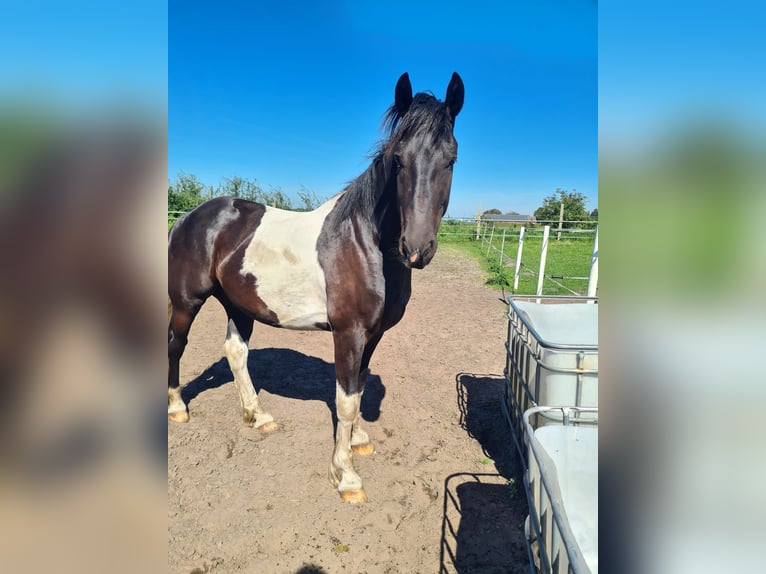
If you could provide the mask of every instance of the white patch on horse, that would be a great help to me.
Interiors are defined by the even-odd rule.
[[[330,477],[331,481],[341,493],[345,491],[353,491],[362,489],[362,482],[353,465],[351,450],[351,444],[352,426],[360,411],[361,393],[357,392],[347,395],[336,379],[336,409],[338,420],[336,435],[336,444],[330,468]]]
[[[224,351],[235,380],[235,385],[238,391],[245,421],[254,424],[256,429],[273,422],[273,417],[262,409],[247,368],[248,346],[237,330],[231,318],[228,325],[227,335],[224,345]]]
[[[186,411],[187,408],[181,397],[181,391],[180,387],[173,388],[169,387],[168,390],[168,415]]]
[[[242,275],[252,274],[256,279],[256,289],[259,297],[278,318],[280,327],[297,329],[318,329],[317,325],[328,323],[326,286],[324,273],[319,263],[317,251],[317,240],[325,220],[340,196],[336,196],[312,212],[295,212],[267,207],[259,225],[245,253],[241,270]]]

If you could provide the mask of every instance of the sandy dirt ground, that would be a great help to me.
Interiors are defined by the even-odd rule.
[[[363,480],[370,501],[363,505],[344,505],[327,478],[334,442],[333,423],[335,386],[331,334],[275,329],[256,324],[248,364],[263,405],[281,426],[277,432],[264,435],[242,423],[238,398],[222,350],[226,320],[222,307],[213,298],[204,306],[193,327],[181,367],[181,382],[192,419],[187,425],[170,424],[168,431],[168,572],[190,574],[239,572],[300,574],[321,573],[520,573],[528,568],[522,525],[528,511],[519,466],[501,407],[506,319],[500,292],[485,288],[480,267],[455,247],[443,246],[429,267],[414,273],[413,295],[402,322],[384,336],[373,358],[362,404],[362,414],[377,451],[370,457],[353,456],[356,467]]]

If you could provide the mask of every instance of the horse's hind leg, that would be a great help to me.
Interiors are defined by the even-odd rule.
[[[169,303],[168,355],[169,359],[168,388],[168,418],[174,422],[185,423],[189,421],[189,416],[187,408],[181,396],[181,391],[179,381],[179,370],[180,360],[186,346],[188,334],[192,323],[202,305],[202,302],[186,307]]]
[[[274,421],[272,416],[262,409],[247,368],[248,343],[253,327],[253,320],[237,310],[227,306],[227,313],[229,317],[226,340],[224,344],[224,351],[234,377],[235,385],[238,391],[243,414],[244,421],[263,432],[275,431],[279,427]]]

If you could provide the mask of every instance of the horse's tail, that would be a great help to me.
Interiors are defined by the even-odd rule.
[[[170,297],[168,297],[168,320],[169,324],[172,316],[172,303],[170,299]]]

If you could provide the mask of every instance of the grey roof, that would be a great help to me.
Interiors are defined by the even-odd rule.
[[[506,213],[504,214],[488,214],[482,217],[490,220],[502,222],[521,222],[536,221],[535,216],[531,215],[526,215],[511,213]]]

